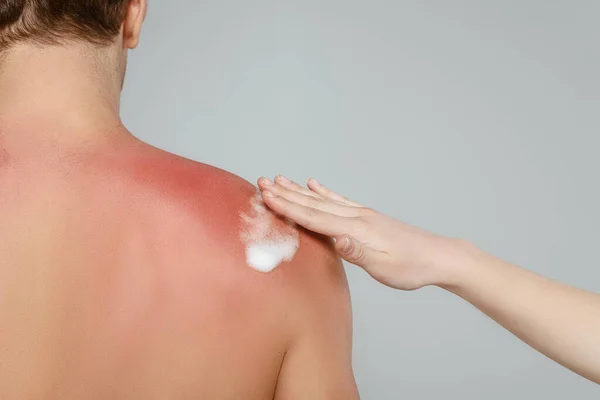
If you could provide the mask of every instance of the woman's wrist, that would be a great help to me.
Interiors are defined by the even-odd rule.
[[[471,242],[466,240],[449,238],[445,247],[441,251],[436,262],[439,278],[436,286],[457,294],[464,289],[469,283],[476,270],[483,263],[483,259],[488,255]]]

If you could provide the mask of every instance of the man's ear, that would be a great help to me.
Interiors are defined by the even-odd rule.
[[[127,8],[126,15],[123,26],[123,44],[125,48],[132,49],[136,48],[139,43],[142,26],[146,16],[147,10],[147,0],[130,0]]]

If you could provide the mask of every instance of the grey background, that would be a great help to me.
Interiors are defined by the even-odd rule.
[[[139,137],[166,150],[227,169],[251,181],[262,175],[285,174],[301,181],[313,175],[348,196],[408,222],[444,234],[469,239],[494,254],[570,284],[600,292],[599,226],[600,118],[600,2],[596,0],[445,1],[323,0],[177,0],[152,1],[141,48],[132,54],[122,110],[126,124]],[[598,399],[600,388],[549,361],[520,342],[469,305],[439,289],[430,288],[411,294],[385,288],[351,265],[348,273],[353,298],[355,322],[354,366],[362,399],[375,399]]]

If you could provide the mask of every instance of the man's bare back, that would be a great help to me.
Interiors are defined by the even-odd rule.
[[[297,257],[267,275],[248,268],[240,235],[240,212],[247,210],[256,189],[243,180],[218,169],[168,154],[120,132],[106,140],[22,156],[5,151],[0,159],[0,399],[291,399],[351,399],[357,396],[351,369],[351,320],[347,285],[341,263],[326,240],[302,232]]]
[[[121,96],[129,52],[138,46],[147,8],[147,0],[50,0],[44,1],[18,0],[0,3],[0,400],[76,400],[281,399],[285,400],[352,399],[358,398],[351,366],[351,309],[343,267],[327,239],[299,232],[299,249],[294,258],[267,275],[251,268],[246,258],[243,214],[251,211],[256,187],[224,171],[163,152],[134,138],[123,126],[120,115]],[[271,229],[290,228],[283,220],[274,220]]]

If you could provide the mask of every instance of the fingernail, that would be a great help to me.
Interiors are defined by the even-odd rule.
[[[274,183],[270,180],[266,178],[264,178],[263,177],[262,182],[265,186],[272,186],[273,184]]]
[[[282,175],[278,175],[276,178],[277,181],[284,183],[289,183],[290,181],[289,179]]]
[[[274,198],[275,196],[275,194],[270,191],[265,191],[263,192],[264,196],[271,198]]]
[[[315,178],[310,178],[309,181],[309,183],[317,185],[321,185],[320,184]]]
[[[350,251],[351,247],[351,241],[349,237],[345,237],[344,242],[342,247],[342,251],[345,252],[346,252]]]

